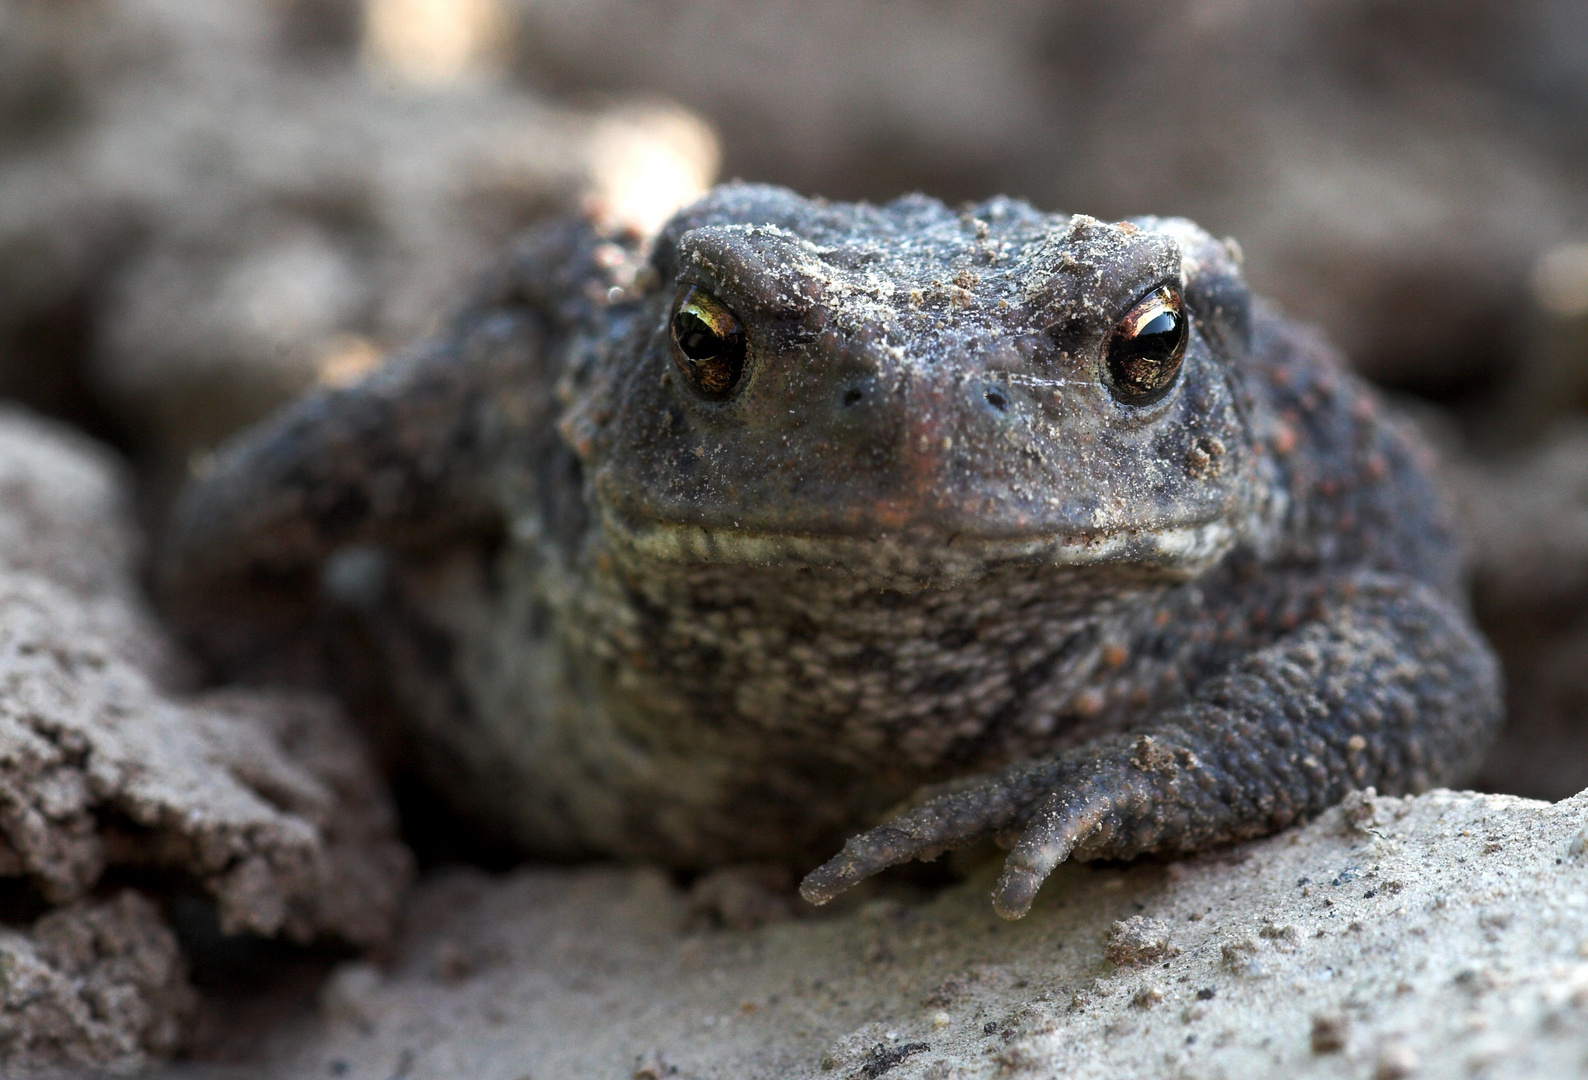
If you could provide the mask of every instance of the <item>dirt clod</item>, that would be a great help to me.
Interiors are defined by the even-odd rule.
[[[1163,921],[1141,916],[1134,916],[1115,923],[1109,930],[1104,943],[1104,957],[1118,966],[1140,966],[1178,955],[1180,951],[1171,941],[1169,928]]]

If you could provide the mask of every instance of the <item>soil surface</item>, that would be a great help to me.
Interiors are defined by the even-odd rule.
[[[1132,1077],[1577,1076],[1588,1060],[1588,794],[1553,805],[1509,797],[1439,791],[1407,800],[1358,796],[1302,829],[1180,864],[1061,867],[1026,920],[1006,924],[987,907],[995,861],[940,892],[880,887],[842,912],[739,931],[701,928],[687,893],[653,871],[604,868],[523,870],[496,879],[473,871],[439,876],[422,886],[410,910],[410,927],[388,967],[361,960],[337,968],[320,993],[320,1017],[279,1033],[263,1076],[499,1080],[753,1080],[767,1078],[941,1080],[1003,1076]]]

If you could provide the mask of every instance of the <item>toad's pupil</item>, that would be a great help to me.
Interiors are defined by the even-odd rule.
[[[692,360],[704,360],[718,355],[723,351],[724,342],[698,315],[690,311],[679,312],[674,321],[674,329],[680,349]]]
[[[724,399],[734,390],[742,374],[745,356],[745,332],[735,314],[709,292],[696,286],[685,286],[679,291],[670,325],[675,366],[693,390],[710,399]]]
[[[1107,362],[1115,395],[1127,404],[1146,405],[1162,398],[1174,384],[1180,369],[1188,339],[1188,328],[1177,289],[1165,285],[1141,298],[1118,324],[1108,343]]]
[[[1136,335],[1136,343],[1143,353],[1157,352],[1166,357],[1172,353],[1178,344],[1180,324],[1180,319],[1174,312],[1164,311],[1143,326]]]

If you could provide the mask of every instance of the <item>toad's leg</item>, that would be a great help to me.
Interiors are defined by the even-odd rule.
[[[162,560],[162,583],[168,592],[210,588],[283,573],[314,563],[339,546],[355,542],[417,546],[451,535],[487,529],[492,523],[481,473],[497,439],[549,407],[532,396],[550,397],[538,369],[543,355],[541,321],[523,310],[476,321],[396,359],[354,387],[314,392],[241,437],[219,454],[213,466],[184,492],[172,520]]]
[[[1390,793],[1414,792],[1457,779],[1474,769],[1501,717],[1500,681],[1496,663],[1457,608],[1420,584],[1367,575],[1334,583],[1321,602],[1317,617],[1200,686],[1191,700],[1124,734],[1098,739],[1056,757],[1024,763],[929,797],[894,820],[850,840],[840,854],[808,875],[800,887],[805,898],[819,905],[880,869],[998,834],[1017,837],[993,896],[995,909],[1007,919],[1025,915],[1042,881],[1064,859],[1127,858],[1150,852],[1184,852],[1272,832],[1335,803],[1350,789],[1373,786]]]
[[[329,553],[349,543],[367,543],[414,550],[462,536],[490,534],[503,526],[497,508],[504,499],[525,504],[535,494],[522,489],[570,460],[556,432],[556,384],[564,373],[558,343],[571,333],[604,326],[610,312],[588,296],[605,296],[613,280],[609,238],[582,219],[570,219],[535,230],[481,287],[475,303],[439,335],[407,351],[353,386],[312,393],[232,441],[183,493],[170,522],[160,561],[160,579],[167,594],[211,595],[230,586],[257,586],[318,564]],[[491,466],[511,462],[511,476]],[[638,240],[624,239],[633,257]]]

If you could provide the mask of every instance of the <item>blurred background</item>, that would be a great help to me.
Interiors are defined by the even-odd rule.
[[[1588,784],[1588,4],[1567,0],[757,0],[0,0],[0,393],[111,441],[135,464],[151,529],[173,485],[223,437],[313,385],[352,379],[433,324],[512,234],[539,217],[579,207],[644,232],[721,176],[770,181],[837,198],[883,199],[916,189],[953,201],[1008,193],[1047,209],[1100,215],[1183,214],[1242,244],[1254,289],[1325,329],[1363,374],[1394,393],[1436,440],[1473,536],[1475,606],[1508,665],[1512,727],[1482,777],[1489,788],[1558,799]]]

